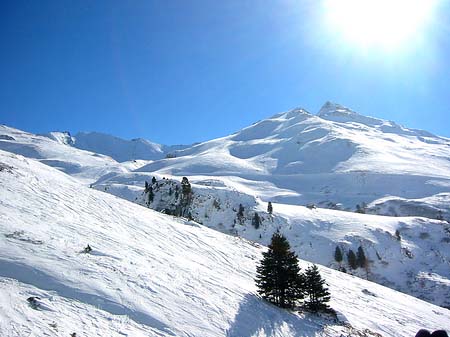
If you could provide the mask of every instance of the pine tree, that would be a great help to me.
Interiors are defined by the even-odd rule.
[[[186,196],[191,194],[192,189],[191,191],[191,186],[187,177],[183,177],[181,183],[182,190],[182,194]]]
[[[239,217],[243,217],[244,215],[244,206],[241,204],[239,204],[239,207],[237,215]]]
[[[334,257],[336,262],[341,263],[343,259],[343,257],[341,249],[340,250],[339,246],[336,246]]]
[[[362,246],[359,246],[359,247],[357,252],[356,263],[358,267],[365,268],[367,265],[367,259],[363,250]]]
[[[257,229],[260,227],[261,221],[260,217],[259,217],[258,213],[255,212],[254,216],[252,220],[252,224],[256,230]]]
[[[287,308],[294,308],[297,301],[304,298],[304,279],[300,272],[297,255],[291,251],[289,243],[285,237],[278,233],[274,233],[270,244],[267,251],[263,253],[263,258],[257,268],[256,284],[258,288],[258,293],[267,300],[280,307]]]
[[[352,269],[356,269],[358,265],[357,266],[357,261],[355,253],[350,249],[347,255],[349,265]]]
[[[155,184],[157,181],[155,177],[153,175],[152,180],[152,184]]]
[[[325,280],[322,278],[316,265],[312,265],[306,270],[305,275],[305,285],[308,297],[306,304],[309,309],[315,311],[325,311],[329,309],[328,303],[330,300],[330,294],[325,284]]]
[[[154,187],[150,186],[148,188],[148,200],[147,205],[151,205],[149,204],[152,203],[154,199],[154,195],[153,188]]]
[[[273,213],[273,207],[271,202],[268,202],[267,211],[270,215],[271,214]]]
[[[401,241],[401,237],[400,233],[398,229],[396,229],[395,234],[396,239],[399,241]]]

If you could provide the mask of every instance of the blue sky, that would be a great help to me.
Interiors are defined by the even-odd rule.
[[[244,0],[210,1],[26,1],[1,1],[0,8],[0,123],[37,133],[54,130],[85,131],[100,131],[126,138],[142,137],[165,144],[191,143],[226,135],[265,117],[299,106],[315,113],[326,100],[336,101],[364,114],[392,120],[411,127],[424,129],[450,138],[450,3],[446,0],[441,1],[425,34],[421,31],[405,46],[395,51],[362,50],[348,44],[328,29],[318,0],[248,1]]]

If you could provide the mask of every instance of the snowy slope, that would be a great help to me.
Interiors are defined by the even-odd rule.
[[[137,163],[129,163],[121,164],[107,156],[77,149],[71,146],[72,139],[68,133],[62,133],[54,132],[44,135],[37,135],[26,132],[2,125],[0,125],[0,149],[25,156],[30,158],[34,158],[45,164],[56,168],[76,178],[86,184],[92,183],[100,177],[108,173],[115,172],[127,172],[131,169],[136,169],[140,165]]]
[[[78,336],[342,336],[411,336],[420,328],[436,329],[450,326],[450,315],[449,311],[369,282],[325,268],[320,268],[329,283],[333,299],[332,306],[340,313],[338,322],[306,314],[296,314],[278,309],[260,300],[255,294],[254,278],[255,264],[261,257],[262,248],[235,237],[225,235],[194,223],[160,214],[116,197],[84,187],[63,173],[30,159],[0,150],[0,289],[0,334],[6,336],[67,336],[75,331]],[[40,296],[38,311],[25,304],[29,296]],[[79,252],[88,243],[94,248],[90,255]]]
[[[74,136],[73,146],[77,147],[77,148],[109,156],[120,162],[135,160],[139,159],[144,160],[155,160],[164,158],[173,151],[182,149],[188,146],[179,145],[171,146],[158,144],[141,138],[126,140],[109,135],[97,132],[79,132]]]
[[[274,203],[274,215],[267,214],[267,204],[254,196],[261,189],[265,188],[265,193],[269,195],[272,186],[267,184],[263,186],[255,185],[252,190],[241,185],[247,181],[222,177],[203,177],[196,176],[190,177],[193,191],[192,200],[185,214],[189,214],[196,221],[222,232],[240,236],[267,245],[274,231],[280,231],[289,239],[294,250],[307,260],[337,269],[346,268],[348,272],[442,306],[450,307],[450,299],[447,295],[450,291],[450,226],[447,222],[415,217],[394,217],[364,214],[317,208],[311,209],[301,206]],[[146,181],[151,183],[152,175],[134,172],[127,175],[113,175],[93,185],[96,189],[107,192],[161,212],[172,214],[176,213],[181,187],[179,180],[157,177],[157,182],[152,185],[153,201],[149,202],[149,193],[144,193],[143,187]],[[352,249],[355,253],[361,245],[369,261],[368,270],[351,270],[346,260],[340,264],[334,262],[334,250],[338,245],[345,255]],[[256,211],[263,222],[258,229],[254,228],[251,221]],[[240,204],[244,207],[243,216],[239,217],[237,212]],[[400,234],[400,241],[396,234],[396,230]]]
[[[430,218],[450,221],[450,193],[442,193],[431,196],[417,199],[407,199],[398,197],[390,196],[378,199],[368,205],[368,212],[375,214],[394,216],[422,216]]]
[[[388,121],[360,115],[337,104],[327,103],[316,116],[302,109],[295,109],[258,122],[229,136],[209,141],[175,152],[176,158],[158,160],[138,170],[144,172],[155,172],[161,175],[190,176],[198,175],[221,176],[235,176],[251,181],[268,181],[283,191],[287,189],[291,191],[288,197],[283,192],[273,197],[274,201],[286,203],[342,203],[344,207],[354,209],[355,205],[363,202],[368,203],[387,195],[409,198],[420,198],[444,192],[450,192],[450,140],[430,134],[424,131],[409,129]]]

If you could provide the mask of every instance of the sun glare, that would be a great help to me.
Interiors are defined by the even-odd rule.
[[[395,49],[407,43],[412,43],[415,38],[422,35],[427,25],[431,20],[433,11],[437,0],[324,0],[326,20],[333,34],[336,34],[349,43],[364,48],[372,48]]]

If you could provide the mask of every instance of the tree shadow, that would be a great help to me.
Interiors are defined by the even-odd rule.
[[[299,314],[283,309],[277,307],[267,302],[253,294],[246,294],[241,301],[238,311],[233,322],[227,331],[226,337],[251,337],[264,335],[267,336],[289,336],[302,337],[323,336],[323,328],[326,323],[322,318],[309,314]]]

